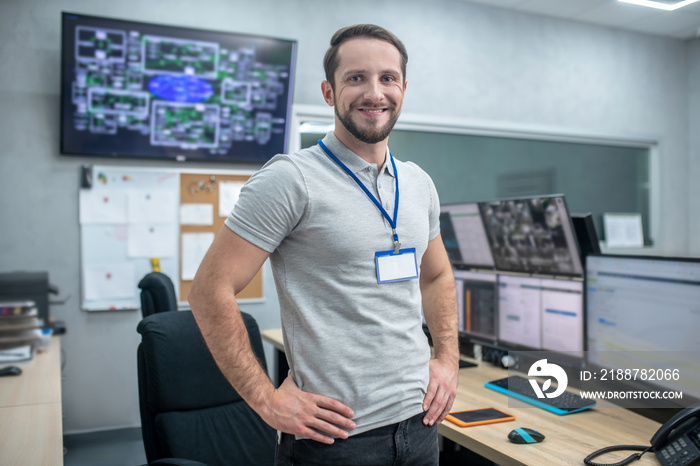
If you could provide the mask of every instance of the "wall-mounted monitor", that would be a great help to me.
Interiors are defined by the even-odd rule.
[[[450,259],[453,264],[459,264],[483,268],[493,268],[494,262],[479,210],[477,202],[465,203],[445,204],[441,205],[441,213],[440,217],[441,235]]]
[[[500,271],[509,271],[527,273],[573,276],[581,276],[583,272],[580,254],[565,200],[563,195],[552,195],[527,198],[482,202],[478,203],[491,249],[496,269]]]
[[[286,152],[289,130],[297,41],[260,36],[111,19],[64,12],[62,16],[61,129],[60,153],[70,155],[137,158],[188,161],[263,163],[276,154]]]

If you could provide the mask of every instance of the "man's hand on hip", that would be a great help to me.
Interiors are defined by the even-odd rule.
[[[432,425],[442,422],[449,413],[454,401],[456,394],[458,382],[458,366],[453,361],[449,361],[438,359],[431,359],[429,367],[429,383],[423,405],[423,409],[426,413],[423,422],[426,425]]]
[[[291,377],[287,377],[279,388],[273,391],[268,402],[268,408],[262,417],[272,427],[283,432],[304,437],[327,444],[332,444],[335,436],[344,439],[348,437],[348,432],[356,427],[352,418],[354,414],[352,410],[340,402],[328,397],[307,393],[299,389]]]

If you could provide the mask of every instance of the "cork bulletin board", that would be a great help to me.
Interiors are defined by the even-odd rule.
[[[216,235],[224,224],[226,217],[222,216],[227,210],[220,211],[221,189],[228,184],[243,184],[249,179],[251,175],[237,175],[198,173],[180,173],[180,205],[210,205],[213,212],[213,225],[192,225],[180,224],[180,238],[189,233],[212,233]],[[260,270],[245,289],[237,294],[238,299],[261,299],[263,295],[263,289],[262,270]],[[185,301],[191,285],[191,280],[183,280],[183,261],[180,265],[179,301]]]

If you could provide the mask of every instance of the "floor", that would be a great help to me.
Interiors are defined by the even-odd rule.
[[[147,464],[141,436],[140,428],[131,428],[97,432],[84,434],[64,435],[64,466],[139,466]],[[492,463],[467,450],[462,448],[443,438],[440,466],[464,465],[477,466],[496,466]]]
[[[147,464],[140,428],[131,428],[80,434],[64,435],[64,466],[138,466]]]

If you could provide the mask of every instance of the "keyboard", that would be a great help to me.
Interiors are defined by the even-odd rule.
[[[486,383],[486,387],[559,415],[564,415],[588,409],[596,405],[595,401],[582,398],[579,395],[566,391],[560,396],[553,398],[538,398],[528,379],[520,376],[513,376]]]

